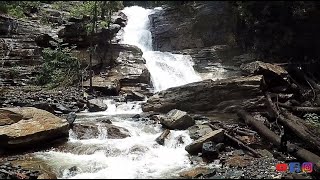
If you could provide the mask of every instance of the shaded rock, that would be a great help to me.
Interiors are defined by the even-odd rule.
[[[108,108],[106,104],[102,102],[104,101],[101,99],[92,99],[88,101],[88,108],[90,109],[87,109],[91,112],[105,111]]]
[[[66,119],[71,126],[75,120],[77,116],[75,112],[72,112],[68,114],[66,118]]]
[[[102,66],[113,66],[105,72],[100,72],[101,76],[94,76],[93,81],[93,87],[94,89],[102,92],[106,95],[115,96],[119,95],[119,91],[130,95],[132,99],[144,99],[142,95],[150,93],[147,88],[150,87],[150,74],[145,64],[145,60],[142,56],[142,51],[138,47],[130,45],[122,44],[111,44],[109,48],[113,50],[105,52],[105,49],[101,50],[101,56],[98,51],[99,56],[93,58],[93,64],[97,65],[101,65],[101,62],[103,62]],[[83,51],[74,55],[87,64],[88,64],[87,60],[89,59],[89,52]],[[82,84],[86,87],[89,87],[89,81],[86,81]]]
[[[219,155],[219,151],[216,147],[216,144],[211,141],[209,141],[204,143],[203,142],[202,149],[202,157],[208,161],[211,162],[215,159],[217,159]]]
[[[57,103],[56,103],[52,105],[54,106],[53,107],[55,111],[59,111],[66,114],[71,112],[73,111],[69,108],[61,104]]]
[[[191,168],[193,169],[183,171],[179,173],[180,177],[189,178],[198,178],[202,176],[212,176],[217,172],[213,169],[210,169],[206,167],[198,167],[194,168]]]
[[[280,86],[284,86],[289,87],[290,85],[288,82],[289,75],[287,71],[283,68],[280,66],[274,64],[262,62],[260,61],[254,61],[254,62],[243,64],[239,68],[248,74],[250,74],[263,75],[264,77],[265,84],[267,84],[269,88],[274,87]]]
[[[13,124],[6,126],[0,126],[0,145],[5,148],[31,147],[33,147],[40,143],[52,140],[59,138],[68,136],[68,125],[67,121],[56,116],[46,111],[42,110],[32,107],[24,107],[22,108],[2,108],[2,109],[10,111],[14,113],[22,115],[24,120],[21,120]]]
[[[185,150],[190,154],[198,154],[196,153],[201,152],[203,144],[206,142],[211,141],[218,143],[223,141],[224,137],[224,131],[223,129],[219,129],[211,132],[198,139],[194,141],[190,144],[185,147]]]
[[[206,125],[195,125],[188,128],[188,129],[190,137],[190,138],[194,139],[194,140],[199,138],[213,131],[210,126]]]
[[[104,123],[112,124],[111,120],[105,117],[98,117],[97,116],[96,121]]]
[[[259,61],[255,61],[255,62],[248,63],[246,64],[242,64],[240,67],[240,69],[250,74],[255,74],[253,73],[259,74],[263,72],[261,71],[267,71],[271,73],[273,73],[280,76],[284,76],[288,75],[288,72],[283,68],[277,65],[269,63],[267,63]]]
[[[78,124],[80,123],[74,123],[72,129],[75,134],[76,134],[77,138],[82,139],[88,139],[97,138],[100,136],[105,136],[110,139],[119,139],[123,138],[130,137],[130,134],[128,130],[124,128],[116,126],[111,124],[103,123],[84,123]]]
[[[168,112],[166,116],[161,116],[160,119],[160,123],[169,129],[177,129],[182,130],[186,129],[191,126],[195,124],[195,122],[192,117],[187,114],[186,112],[178,110],[179,109],[174,109],[169,112]]]
[[[172,109],[178,109],[191,112],[211,110],[221,112],[232,112],[238,108],[239,106],[245,109],[255,109],[265,107],[264,102],[264,98],[260,89],[260,85],[262,78],[261,74],[257,76],[232,78],[214,81],[208,80],[192,83],[177,87],[173,87],[158,93],[149,98],[142,106],[143,111],[167,112]]]
[[[232,31],[234,24],[235,24],[230,4],[226,2],[216,1],[206,1],[204,2],[198,2],[187,4],[184,6],[174,6],[164,7],[163,10],[158,10],[153,14],[149,16],[151,22],[151,26],[150,30],[152,35],[153,49],[161,51],[168,51],[192,48],[201,48],[219,44],[234,44],[234,36]]]
[[[51,104],[47,103],[40,103],[42,102],[33,104],[33,107],[40,109],[45,110],[51,113],[54,113],[55,111],[55,110],[52,106]]]
[[[13,112],[9,110],[1,109],[0,110],[0,126],[7,125],[9,125],[17,122],[21,120],[22,120],[23,116],[23,115],[16,113]]]

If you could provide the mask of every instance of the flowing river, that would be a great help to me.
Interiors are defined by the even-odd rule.
[[[178,177],[179,172],[192,166],[190,162],[188,154],[185,150],[185,146],[192,142],[187,131],[171,131],[163,146],[156,143],[155,139],[162,133],[161,125],[139,120],[131,117],[142,112],[141,107],[141,102],[117,103],[111,99],[103,101],[108,105],[108,109],[104,112],[90,113],[85,112],[79,113],[76,122],[96,122],[96,119],[103,117],[111,120],[112,124],[121,127],[126,128],[131,136],[123,139],[109,139],[105,129],[100,128],[98,138],[88,139],[78,139],[70,129],[70,135],[67,144],[75,148],[66,151],[54,150],[34,153],[36,157],[41,159],[47,163],[60,178],[76,178],[78,179],[95,178],[169,178]],[[146,65],[151,75],[154,92],[157,92],[172,87],[201,80],[201,78],[193,68],[192,58],[190,56],[174,54],[167,52],[152,51],[152,42],[151,33],[148,29],[149,25],[148,15],[162,8],[149,9],[145,9],[141,7],[134,6],[132,7],[126,7],[123,11],[128,17],[128,24],[124,29],[123,40],[121,43],[139,46],[143,53],[143,56],[146,60]],[[72,167],[77,167],[71,172]]]

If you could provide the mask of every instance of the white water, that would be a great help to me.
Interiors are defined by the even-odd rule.
[[[171,131],[163,146],[157,144],[155,140],[162,132],[161,125],[157,124],[151,124],[147,121],[137,121],[127,116],[142,113],[140,102],[117,103],[112,100],[103,101],[108,105],[108,109],[103,112],[92,113],[84,112],[79,114],[76,123],[90,121],[97,122],[96,118],[101,116],[111,119],[113,125],[125,128],[129,131],[131,136],[123,139],[108,139],[106,130],[99,126],[99,137],[92,139],[78,139],[71,130],[68,142],[63,152],[60,150],[52,150],[44,152],[35,152],[35,157],[39,158],[46,162],[53,170],[57,174],[58,178],[90,179],[103,178],[101,179],[112,178],[167,178],[178,177],[179,172],[191,166],[188,154],[185,150],[185,146],[193,142],[186,131]],[[124,12],[128,17],[128,23],[125,29],[123,43],[135,45],[142,49],[146,64],[151,74],[155,92],[159,91],[167,88],[201,80],[200,76],[195,72],[192,66],[192,60],[190,56],[177,55],[166,52],[160,52],[152,51],[151,33],[148,29],[148,15],[154,11],[136,7],[124,8]],[[70,172],[69,169],[74,166],[78,167],[75,172]]]
[[[143,56],[146,60],[146,65],[150,73],[155,92],[167,89],[173,87],[178,86],[197,81],[201,81],[201,77],[197,74],[193,68],[193,64],[191,56],[187,55],[174,54],[167,52],[153,51],[152,46],[152,38],[151,33],[149,30],[149,20],[148,15],[152,14],[155,10],[161,10],[161,8],[156,8],[153,10],[149,9],[145,9],[137,6],[127,7],[122,11],[128,16],[128,23],[124,29],[123,40],[121,43],[126,44],[134,45],[140,48],[143,52]]]
[[[118,126],[123,127],[129,130],[131,136],[123,139],[108,139],[104,130],[101,130],[98,138],[81,140],[77,139],[70,129],[70,134],[68,144],[76,147],[66,153],[55,150],[44,152],[36,152],[35,156],[42,159],[51,166],[59,178],[91,179],[100,178],[164,178],[177,177],[180,171],[191,166],[187,153],[184,148],[188,144],[192,141],[186,131],[171,131],[163,147],[154,141],[162,132],[160,124],[153,125],[143,121],[134,121],[130,118],[121,117],[117,112],[125,113],[129,111],[134,114],[140,112],[140,105],[137,103],[136,113],[132,108],[132,104],[123,103],[117,107],[113,115],[111,111],[101,112],[100,116],[108,117],[112,119],[112,124]],[[86,121],[95,121],[95,115],[92,113],[80,113],[83,119],[78,119],[77,122]],[[68,169],[74,166],[78,167],[75,173],[70,173]],[[108,105],[112,106],[113,101],[107,101]]]

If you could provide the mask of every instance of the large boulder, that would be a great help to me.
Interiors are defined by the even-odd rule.
[[[101,132],[105,131],[108,139],[120,139],[128,137],[130,137],[130,134],[128,130],[122,127],[119,127],[111,124],[105,123],[75,123],[74,125],[73,123],[72,129],[76,136],[80,139],[88,139],[97,138],[102,135]]]
[[[25,107],[21,108],[0,108],[1,112],[6,112],[1,114],[2,118],[3,117],[9,118],[16,122],[10,125],[0,126],[0,146],[5,149],[20,148],[29,147],[33,147],[41,143],[45,143],[53,140],[59,138],[68,136],[68,127],[69,125],[67,121],[56,116],[46,111],[42,110],[32,107]],[[12,116],[12,114],[18,114],[18,116]],[[12,113],[5,113],[9,111]]]
[[[224,139],[224,131],[223,129],[219,129],[211,132],[198,139],[194,141],[190,144],[185,147],[185,150],[190,154],[195,154],[202,151],[203,144],[207,142],[212,141],[216,143],[222,142]]]
[[[174,129],[183,130],[189,128],[189,127],[194,125],[195,123],[194,119],[189,115],[186,112],[175,109],[174,109],[169,112],[168,112],[166,116],[161,116],[160,121],[160,123],[169,129]]]
[[[211,127],[208,125],[195,125],[188,128],[188,129],[190,137],[190,138],[195,140],[198,139],[203,136],[213,131]]]
[[[268,88],[276,87],[278,86],[282,86],[289,87],[291,83],[288,83],[289,75],[289,74],[284,68],[280,66],[275,64],[267,63],[260,61],[256,61],[249,63],[245,63],[240,66],[240,68],[243,72],[248,74],[263,75],[264,77],[265,84],[268,85]]]
[[[88,108],[89,112],[94,112],[103,111],[107,110],[108,106],[104,103],[102,99],[92,99],[88,101]]]
[[[246,109],[264,107],[263,95],[260,89],[260,85],[262,78],[261,74],[257,76],[232,78],[215,81],[211,80],[206,80],[167,89],[156,94],[149,98],[145,104],[143,104],[142,109],[145,112],[150,111],[166,113],[172,109],[179,109],[184,111],[193,112],[206,111],[211,110],[221,112],[234,112],[238,107],[242,107]]]

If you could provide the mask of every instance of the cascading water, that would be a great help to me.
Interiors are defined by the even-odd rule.
[[[171,87],[178,86],[197,81],[201,81],[201,77],[197,74],[193,68],[193,64],[191,56],[187,55],[174,54],[167,52],[152,51],[152,39],[151,32],[148,30],[149,26],[149,20],[148,15],[152,14],[155,10],[141,8],[143,7],[134,6],[132,7],[127,7],[122,11],[128,16],[128,23],[124,29],[123,40],[121,43],[126,44],[134,45],[140,48],[143,52],[143,56],[146,60],[146,65],[150,73],[155,92],[159,91],[164,90]],[[160,10],[159,8],[156,10]]]
[[[75,132],[70,130],[69,140],[62,148],[43,152],[34,152],[35,157],[39,158],[49,165],[59,178],[75,178],[79,179],[104,178],[171,178],[178,177],[178,173],[183,170],[192,166],[184,147],[192,142],[187,131],[171,131],[165,141],[163,146],[158,144],[155,140],[163,131],[160,124],[154,124],[150,121],[139,120],[131,116],[142,112],[140,102],[116,102],[112,100],[103,101],[108,105],[108,109],[103,112],[92,113],[86,112],[79,113],[75,123],[84,123],[93,122],[98,124],[98,118],[105,118],[111,120],[112,124],[121,127],[126,128],[129,132],[130,136],[123,139],[112,139],[108,138],[107,130],[98,125],[99,134],[97,138],[78,139]],[[153,11],[137,7],[126,7],[123,12],[128,16],[128,23],[125,28],[124,39],[123,43],[135,45],[142,49],[143,55],[147,62],[147,66],[152,76],[155,91],[196,81],[201,79],[193,70],[190,56],[175,55],[170,53],[165,53],[152,51],[151,40],[151,34],[148,28],[148,15]]]

